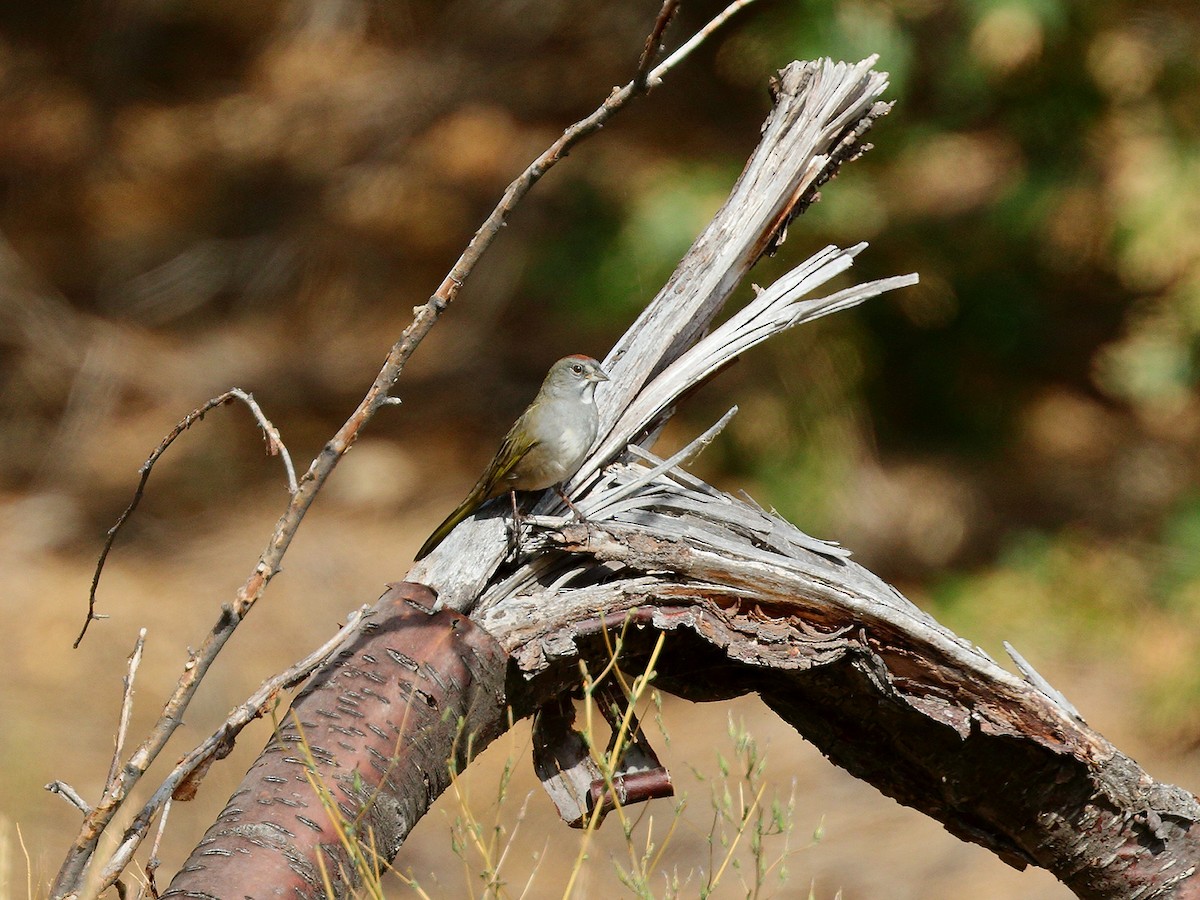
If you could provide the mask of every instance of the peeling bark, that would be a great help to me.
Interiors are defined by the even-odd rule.
[[[473,614],[510,651],[527,684],[509,689],[512,703],[536,706],[571,686],[580,659],[603,666],[607,650],[600,631],[630,622],[645,628],[640,642],[626,631],[627,665],[636,668],[639,655],[648,655],[658,630],[670,632],[657,666],[659,688],[699,702],[754,693],[836,764],[898,801],[934,817],[959,838],[980,844],[1019,869],[1031,864],[1046,868],[1082,898],[1200,897],[1200,802],[1188,791],[1155,780],[1055,698],[1001,668],[979,650],[951,633],[851,560],[801,549],[783,555],[746,543],[742,554],[663,539],[663,522],[643,526],[573,525],[545,535],[545,544],[597,563],[620,564],[620,578],[540,597],[537,622],[520,619],[516,597]]]
[[[391,860],[413,826],[450,782],[451,764],[459,770],[507,727],[504,691],[506,656],[493,639],[457,612],[432,610],[434,595],[424,586],[403,583],[391,586],[374,608],[373,617],[357,640],[317,674],[299,696],[225,808],[174,879],[163,897],[326,897],[319,857],[338,897],[356,883],[350,856],[309,778],[310,771],[335,799],[342,822],[359,822],[356,836],[371,859]]]

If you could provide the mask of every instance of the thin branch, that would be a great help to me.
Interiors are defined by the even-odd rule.
[[[140,478],[131,501],[108,532],[94,572],[89,592],[87,617],[72,647],[78,649],[91,622],[106,617],[95,613],[96,595],[103,570],[118,533],[141,501],[147,481],[156,462],[177,438],[214,408],[239,400],[249,408],[263,431],[268,453],[282,457],[288,477],[289,494],[295,495],[297,488],[293,463],[277,429],[266,417],[252,395],[238,388],[234,388],[210,400],[184,417],[164,438],[139,469]]]
[[[661,64],[650,73],[648,81],[652,85],[659,81],[676,65],[689,55],[717,30],[721,28],[734,14],[755,1],[753,0],[735,0],[673,53]]]
[[[280,693],[300,683],[356,637],[370,610],[366,605],[349,614],[345,624],[326,642],[292,667],[266,680],[241,704],[233,710],[223,723],[202,742],[182,758],[127,828],[120,843],[104,868],[100,881],[100,891],[116,882],[147,834],[150,826],[160,809],[164,810],[171,799],[191,799],[212,763],[228,755],[241,731],[249,724],[267,713]]]
[[[155,837],[150,850],[150,857],[145,866],[144,871],[151,892],[151,896],[157,898],[159,894],[155,875],[161,863],[158,855],[163,836],[165,832],[171,808],[171,800],[168,798],[163,807]]]
[[[638,90],[644,90],[649,76],[650,68],[662,50],[664,34],[680,7],[680,0],[665,0],[657,17],[652,30],[645,43],[633,82]]]
[[[68,784],[58,780],[45,784],[44,789],[49,792],[61,796],[72,805],[81,811],[85,816],[90,814],[92,810],[91,806]]]
[[[268,455],[281,457],[284,464],[288,482],[288,491],[291,496],[298,490],[295,469],[290,454],[283,442],[277,429],[267,418],[251,394],[234,387],[226,394],[242,401],[252,412],[263,431]]]
[[[108,792],[115,784],[132,711],[133,691],[134,680],[141,661],[147,630],[143,627],[139,632],[134,648],[128,659],[127,672],[123,680],[123,695],[112,760],[102,796]]]
[[[601,128],[632,99],[648,91],[710,36],[735,13],[754,0],[736,0],[649,74],[640,84],[636,77],[623,87],[614,89],[606,100],[593,112],[570,127],[507,188],[500,202],[478,230],[467,247],[425,307],[416,307],[417,318],[405,334],[419,342],[442,312],[453,300],[480,257],[505,223],[514,206],[550,168],[568,154],[575,145]]]

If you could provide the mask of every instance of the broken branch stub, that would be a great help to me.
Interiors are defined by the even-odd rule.
[[[876,56],[854,64],[820,61],[791,63],[778,75],[775,103],[763,127],[761,140],[721,208],[684,256],[668,282],[604,359],[604,367],[612,379],[597,389],[601,438],[566,490],[577,503],[600,468],[625,450],[627,444],[645,439],[656,420],[684,388],[678,381],[663,383],[658,391],[646,392],[645,387],[696,344],[784,224],[861,146],[861,137],[890,106],[878,100],[888,85],[888,75],[872,70]],[[493,502],[455,529],[433,553],[413,566],[407,578],[434,587],[442,603],[468,611],[509,550],[501,507]],[[864,245],[845,250],[826,248],[796,270],[806,276],[789,285],[784,302],[795,302],[844,270]],[[909,282],[888,280],[861,287],[858,301]],[[535,510],[541,514],[558,508],[558,499],[547,496]],[[807,319],[835,311],[812,300]],[[726,347],[723,359],[727,361],[746,348]],[[789,326],[780,320],[769,326],[777,332]],[[715,362],[701,377],[708,377],[721,366]],[[653,401],[657,409],[635,406]]]
[[[886,106],[878,102],[888,76],[871,71],[872,59],[853,65],[832,62],[794,63],[784,72],[761,143],[721,211],[684,258],[677,273],[609,356],[613,390],[598,396],[605,422],[603,447],[576,480],[576,497],[622,500],[594,491],[600,465],[618,452],[636,460],[641,449],[628,443],[643,439],[652,424],[692,380],[707,377],[725,361],[770,334],[907,282],[887,281],[855,289],[856,294],[809,300],[806,295],[846,269],[861,246],[844,250],[827,247],[737,315],[747,324],[705,344],[702,351],[680,358],[703,333],[763,250],[776,238],[781,224],[811,199],[817,186],[827,180]],[[461,611],[469,609],[494,579],[507,545],[502,518],[487,507],[408,573],[408,580],[434,588],[440,605]],[[248,775],[233,802],[171,887],[180,891],[218,882],[242,894],[258,873],[236,865],[236,856],[206,853],[211,841],[240,841],[246,836],[226,831],[251,824],[230,818],[241,815],[242,797],[274,797],[280,785],[297,786],[297,754],[284,752],[300,738],[298,732],[292,740],[274,740]],[[436,729],[421,731],[422,745],[429,779],[419,786],[407,781],[394,802],[373,805],[375,813],[394,817],[379,824],[383,852],[395,852],[391,836],[402,837],[445,785],[430,761],[451,756],[458,736]],[[281,879],[308,872],[310,889],[314,856],[329,834],[323,823],[315,829],[298,820],[286,830],[310,839],[292,855],[256,854]],[[628,773],[615,791],[650,796],[667,792],[670,780],[645,752],[639,770]],[[578,778],[564,789],[581,811],[612,798],[592,790],[598,776],[583,763]],[[534,698],[522,673],[508,665],[515,714],[528,715],[551,695]],[[486,715],[471,720],[477,747],[508,721],[494,702]],[[337,737],[309,742],[331,751],[319,761],[343,766],[331,775],[341,789],[347,765]],[[628,418],[630,404],[653,379],[658,386],[642,398],[651,404]],[[432,629],[395,629],[393,633],[430,641],[438,639]],[[576,747],[572,759],[549,764],[570,770],[587,750]],[[292,771],[272,773],[267,768],[289,756]],[[557,696],[577,683],[577,670],[552,695]],[[381,710],[371,710],[358,727],[368,729]],[[411,766],[411,758],[390,757],[398,768]],[[271,803],[275,814],[288,814],[287,803]],[[556,566],[563,554],[546,554],[546,563]],[[639,783],[640,773],[651,772],[650,784]],[[376,616],[377,628],[394,629]],[[503,674],[506,666],[498,661],[494,670]],[[226,874],[227,864],[242,871]],[[416,658],[416,646],[405,657]]]
[[[656,686],[689,700],[718,700],[753,692],[835,763],[892,798],[932,816],[963,840],[979,843],[1018,868],[1031,864],[1046,868],[1082,898],[1200,897],[1200,801],[1180,787],[1158,782],[1089,726],[1044,679],[1025,680],[1005,670],[836,548],[815,541],[780,517],[676,470],[665,470],[591,522],[540,531],[531,565],[485,593],[472,617],[508,650],[526,682],[522,691],[510,684],[510,703],[534,706],[558,695],[583,660],[590,665],[604,660],[603,629],[624,625],[627,669],[648,656],[654,633],[669,633],[657,666]],[[609,467],[594,492],[603,495],[645,478],[645,465]]]

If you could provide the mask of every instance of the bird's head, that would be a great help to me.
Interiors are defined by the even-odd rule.
[[[594,392],[596,384],[610,379],[595,359],[582,355],[572,355],[561,359],[552,366],[542,387],[542,392],[557,395],[581,395],[585,400],[590,401]]]

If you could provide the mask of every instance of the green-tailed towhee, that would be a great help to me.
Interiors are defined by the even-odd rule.
[[[486,501],[509,491],[516,516],[515,491],[539,491],[562,483],[577,471],[596,437],[598,426],[598,414],[594,399],[596,384],[609,378],[595,359],[580,354],[562,358],[552,366],[535,399],[510,429],[496,455],[467,497],[430,536],[417,553],[415,559],[423,559],[461,522]]]

